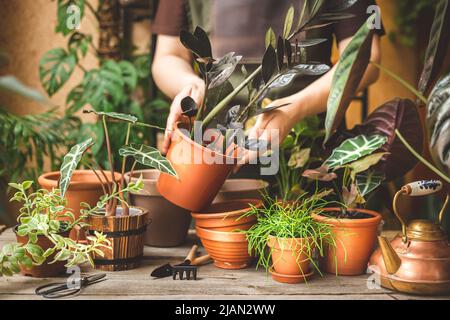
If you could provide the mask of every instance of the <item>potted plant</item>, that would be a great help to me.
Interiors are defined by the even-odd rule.
[[[129,181],[125,182],[126,159],[133,158],[130,177],[133,176],[133,171],[137,163],[154,168],[172,175],[177,175],[169,161],[163,157],[157,149],[144,145],[129,144],[132,125],[153,126],[138,122],[136,117],[130,115],[112,112],[99,112],[92,110],[85,110],[86,113],[93,113],[100,118],[104,129],[109,164],[110,176],[114,176],[114,158],[108,132],[108,121],[122,121],[128,124],[124,144],[118,151],[122,159],[121,170],[118,181],[111,181],[100,166],[94,168],[83,155],[94,143],[91,138],[73,147],[65,157],[60,170],[60,180],[59,184],[63,195],[69,187],[71,177],[80,162],[86,165],[95,175],[101,183],[103,194],[97,203],[93,206],[83,202],[81,211],[83,215],[87,217],[88,233],[103,232],[111,242],[112,251],[104,252],[103,256],[94,255],[94,264],[97,269],[113,271],[130,269],[138,266],[143,254],[144,236],[148,222],[148,210],[129,206],[131,192],[139,192],[143,186],[142,177],[135,182]]]
[[[186,119],[185,123],[178,123],[171,134],[171,144],[166,156],[172,163],[178,174],[178,178],[165,174],[160,175],[157,186],[159,191],[165,198],[181,207],[194,211],[201,211],[211,203],[244,149],[255,151],[262,149],[260,142],[247,140],[242,133],[243,124],[248,118],[283,107],[283,105],[261,108],[261,101],[272,89],[286,86],[297,76],[318,76],[328,71],[329,67],[323,64],[307,63],[304,53],[304,47],[317,44],[327,40],[323,39],[310,39],[302,41],[292,40],[301,32],[326,26],[350,15],[342,12],[356,1],[341,1],[332,4],[316,1],[312,4],[306,0],[299,18],[294,24],[295,9],[291,7],[288,11],[285,20],[283,34],[277,38],[271,27],[266,33],[266,50],[262,60],[262,64],[234,89],[228,80],[241,58],[232,52],[218,59],[213,58],[210,41],[205,31],[198,26],[193,33],[182,31],[180,35],[180,42],[192,52],[196,63],[205,83],[205,97],[201,106],[197,106],[192,98],[186,97],[181,102],[181,108]],[[246,87],[250,90],[247,104],[230,107],[230,103],[237,94]],[[223,121],[219,121],[219,114],[226,115]]]
[[[93,266],[93,254],[103,256],[106,251],[111,250],[108,239],[102,234],[97,232],[89,237],[89,244],[78,243],[69,238],[69,233],[72,228],[80,228],[84,226],[82,220],[85,216],[76,218],[72,210],[67,208],[66,201],[58,189],[47,190],[41,189],[31,193],[32,181],[25,181],[21,183],[12,183],[8,185],[16,191],[10,201],[22,202],[18,219],[18,224],[14,229],[16,236],[17,242],[5,245],[0,252],[0,275],[10,276],[19,272],[25,275],[36,277],[52,277],[64,272],[65,268],[87,262]],[[68,217],[65,221],[60,221],[61,216]]]
[[[323,256],[325,244],[334,245],[334,239],[328,224],[314,220],[311,214],[315,212],[321,212],[327,203],[322,197],[326,193],[317,193],[310,196],[305,193],[295,201],[284,202],[266,196],[264,205],[260,208],[253,207],[247,214],[257,216],[257,223],[245,232],[248,242],[248,252],[258,256],[257,266],[263,266],[265,270],[271,273],[274,280],[286,283],[297,283],[305,281],[313,275],[314,269],[321,273],[314,259],[315,252]]]

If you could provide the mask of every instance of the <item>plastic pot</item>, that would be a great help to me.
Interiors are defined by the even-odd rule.
[[[134,171],[131,181],[136,181],[142,174],[144,185],[144,189],[137,193],[131,193],[130,198],[132,205],[146,209],[149,212],[148,217],[151,222],[148,226],[144,238],[145,244],[158,247],[169,247],[181,245],[185,241],[191,221],[191,216],[189,211],[173,204],[160,195],[156,187],[157,180],[160,174],[158,170],[151,169],[149,170],[142,170]],[[127,182],[129,181],[130,173],[126,173],[125,178]]]
[[[378,232],[378,228],[383,217],[375,211],[363,209],[351,209],[354,211],[365,213],[371,216],[370,218],[356,219],[339,219],[326,217],[321,215],[313,214],[313,218],[317,221],[330,224],[336,246],[329,246],[325,248],[324,257],[320,259],[320,265],[322,270],[328,273],[343,275],[358,275],[365,274],[370,256],[374,249]],[[340,208],[326,208],[323,213],[340,211]]]

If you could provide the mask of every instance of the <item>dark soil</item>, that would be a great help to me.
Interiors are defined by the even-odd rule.
[[[363,219],[372,218],[373,216],[369,214],[357,211],[335,211],[331,212],[323,212],[319,215],[323,216],[340,219]]]

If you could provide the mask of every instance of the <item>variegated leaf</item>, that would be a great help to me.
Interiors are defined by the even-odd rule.
[[[384,176],[374,171],[366,171],[366,172],[356,175],[356,184],[358,188],[360,195],[364,197],[364,196],[368,194],[377,188],[382,182],[384,180]]]
[[[169,174],[177,177],[177,173],[171,164],[169,160],[162,156],[159,150],[150,146],[135,144],[130,145],[121,147],[118,153],[122,156],[130,156],[134,158],[138,162],[142,164],[156,169],[161,172]]]
[[[60,168],[60,176],[59,187],[61,191],[61,195],[63,198],[69,186],[72,175],[82,157],[84,153],[88,148],[94,144],[92,137],[72,147],[68,153],[64,157],[63,162]]]
[[[82,112],[87,113],[93,113],[99,116],[106,116],[106,117],[122,121],[134,123],[138,120],[138,118],[132,115],[114,112],[102,112],[94,110],[85,110]]]
[[[340,145],[340,146],[334,149],[331,155],[324,163],[324,165],[331,169],[342,166],[346,164],[357,160],[365,156],[370,154],[374,151],[378,149],[385,144],[387,140],[386,136],[378,135],[364,136],[366,135],[360,135],[346,140]]]

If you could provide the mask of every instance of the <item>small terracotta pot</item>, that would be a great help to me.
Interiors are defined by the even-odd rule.
[[[227,179],[219,191],[216,197],[214,198],[213,203],[224,202],[239,199],[262,199],[262,194],[267,187],[269,183],[263,180],[253,179]]]
[[[314,245],[312,239],[308,238],[281,238],[270,236],[267,244],[270,249],[271,247],[271,255],[273,267],[276,273],[286,275],[290,275],[294,276],[297,275],[301,276],[309,274],[311,271],[311,261],[309,257],[313,256]]]
[[[320,259],[320,265],[324,272],[341,275],[358,275],[365,274],[367,269],[367,264],[371,254],[374,250],[379,225],[382,219],[381,215],[375,211],[363,209],[352,209],[352,210],[368,214],[372,216],[371,218],[359,219],[337,219],[315,214],[312,215],[315,221],[330,224],[336,245],[325,248],[324,257]],[[340,208],[326,208],[323,212],[333,212],[340,211]]]
[[[103,195],[102,184],[92,170],[75,170],[68,188],[65,194],[65,198],[67,199],[67,207],[73,210],[75,217],[78,218],[80,214],[81,207],[80,203],[83,202],[87,203],[91,206],[95,206],[101,196]],[[57,188],[60,177],[60,171],[54,171],[43,174],[38,178],[38,182],[41,187],[50,191],[54,188]],[[83,234],[80,233],[79,239],[76,230],[72,230],[70,236],[73,240],[81,240],[85,238]],[[104,171],[109,181],[111,179],[111,173],[108,171]],[[115,178],[117,182],[120,181],[120,174],[115,172]],[[61,218],[61,220],[66,220],[70,218]],[[99,171],[96,172],[103,178]],[[106,188],[106,183],[103,184]]]
[[[54,260],[53,259],[57,253],[57,252],[49,256],[41,265],[37,266],[32,266],[29,270],[21,266],[21,274],[28,276],[40,278],[51,277],[63,274],[66,270],[65,263],[66,265],[67,261],[58,261],[54,263],[50,264],[48,263]],[[37,244],[45,251],[50,248],[54,247],[54,244],[46,237],[42,235],[38,237]],[[25,245],[29,240],[28,236],[19,236],[17,233],[17,225],[14,229],[16,236],[17,242],[20,244]],[[69,237],[69,230],[59,234],[64,237]],[[27,256],[31,257],[27,252]]]
[[[164,173],[161,174],[158,180],[157,187],[161,195],[174,204],[193,212],[198,212],[206,208],[210,205],[233,168],[237,159],[233,157],[229,157],[204,147],[196,143],[180,131],[180,127],[183,128],[183,124],[177,123],[171,139],[171,143],[166,157],[171,163],[178,175],[178,178]]]
[[[192,217],[194,217],[196,222],[196,226],[210,230],[222,231],[245,230],[250,229],[256,222],[256,215],[242,217],[245,213],[251,210],[250,205],[259,208],[262,206],[262,201],[257,199],[240,199],[232,201],[212,204],[207,210],[196,213],[192,213]]]
[[[211,256],[214,261],[215,266],[225,269],[242,269],[247,267],[251,263],[253,258],[248,254],[248,242],[245,233],[214,231],[198,227],[196,227],[196,232],[208,254]]]
[[[133,206],[144,208],[149,211],[149,219],[150,223],[145,234],[145,244],[158,247],[171,247],[180,245],[185,241],[191,221],[191,216],[189,211],[175,205],[168,201],[160,195],[156,187],[157,180],[160,174],[158,170],[151,169],[149,170],[140,170],[134,171],[131,181],[136,181],[139,176],[142,175],[144,184],[144,189],[137,193],[131,193],[130,199]],[[125,176],[126,181],[129,181],[130,173],[126,173]]]
[[[90,215],[87,220],[90,225],[88,228],[90,233],[94,234],[94,231],[102,232],[110,240],[112,249],[104,248],[99,249],[105,253],[103,257],[99,255],[94,255],[94,262],[95,268],[105,271],[117,271],[133,269],[140,265],[143,256],[144,244],[144,236],[148,222],[148,211],[142,208],[130,207],[128,216],[122,215],[122,208],[118,207],[115,216],[95,215]]]

